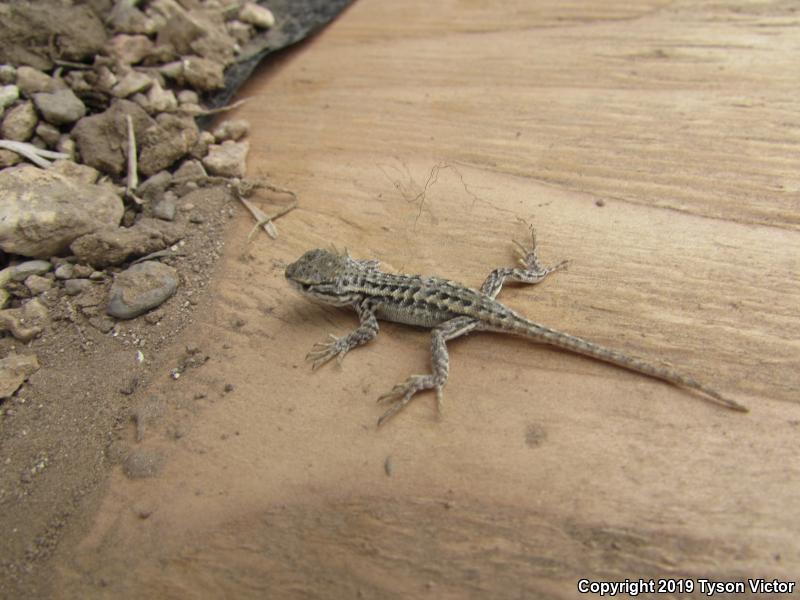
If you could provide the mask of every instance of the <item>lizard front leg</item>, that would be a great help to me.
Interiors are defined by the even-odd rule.
[[[506,280],[510,280],[525,284],[535,284],[540,282],[549,274],[566,266],[569,261],[564,261],[552,267],[544,267],[539,262],[536,244],[535,229],[529,225],[531,241],[529,249],[518,242],[514,241],[517,248],[518,261],[524,268],[515,268],[503,267],[493,270],[481,286],[480,291],[492,298],[496,298]]]
[[[377,336],[379,329],[374,307],[369,299],[355,302],[353,306],[359,316],[360,326],[349,334],[339,339],[329,334],[329,341],[316,343],[306,357],[306,360],[312,361],[312,370],[315,370],[336,356],[339,364],[347,352],[353,348],[368,342]]]
[[[393,400],[394,404],[378,420],[377,425],[380,426],[406,406],[415,394],[423,390],[432,389],[436,390],[437,406],[441,409],[442,390],[448,378],[449,370],[449,356],[446,345],[447,341],[466,334],[473,330],[480,324],[479,320],[471,317],[462,316],[448,320],[432,330],[431,335],[431,353],[432,373],[425,375],[412,375],[404,382],[397,385],[391,390],[378,398],[378,402]]]

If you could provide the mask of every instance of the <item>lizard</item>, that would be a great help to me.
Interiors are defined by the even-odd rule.
[[[550,274],[565,267],[568,260],[547,268],[539,262],[534,228],[530,226],[530,248],[515,241],[520,267],[502,267],[492,270],[478,290],[444,278],[387,273],[381,270],[379,261],[354,259],[346,252],[342,254],[322,249],[309,250],[285,268],[285,277],[302,295],[319,304],[354,308],[360,322],[359,328],[342,337],[329,336],[327,341],[315,344],[307,356],[314,370],[336,357],[339,363],[349,351],[374,339],[379,331],[378,319],[431,329],[431,373],[411,376],[378,398],[378,402],[391,401],[392,405],[378,420],[379,427],[405,407],[418,392],[430,389],[436,392],[437,406],[441,410],[442,392],[449,376],[449,357],[446,343],[474,331],[485,331],[512,334],[589,357],[702,393],[712,401],[736,411],[748,412],[746,407],[666,365],[657,365],[531,321],[498,301],[496,297],[507,280],[523,284],[538,284]]]

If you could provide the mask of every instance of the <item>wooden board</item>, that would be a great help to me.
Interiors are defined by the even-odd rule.
[[[159,479],[132,482],[116,475],[90,532],[80,547],[65,581],[103,577],[109,593],[299,597],[574,598],[578,581],[670,577],[744,581],[749,577],[796,578],[800,564],[800,402],[800,103],[797,86],[800,27],[793,3],[521,1],[504,3],[359,0],[322,34],[262,69],[240,94],[253,99],[237,113],[252,122],[250,173],[297,191],[301,207],[278,221],[280,239],[244,243],[251,224],[243,213],[234,224],[213,298],[187,337],[213,356],[199,374],[154,386],[179,402],[234,381],[235,392],[199,404],[192,431],[170,445],[170,459]],[[375,431],[376,397],[411,373],[428,369],[428,334],[388,323],[374,343],[313,374],[302,359],[312,343],[354,327],[354,315],[306,303],[283,282],[283,267],[309,248],[335,245],[399,271],[437,274],[477,285],[492,268],[512,262],[511,238],[525,236],[519,218],[536,224],[544,262],[572,259],[570,269],[533,288],[508,288],[500,297],[538,322],[647,358],[668,361],[752,408],[745,416],[716,407],[687,392],[590,360],[500,336],[478,335],[453,343],[444,415],[437,420],[430,395],[419,399],[385,428]],[[135,514],[142,505],[153,515],[144,521]]]

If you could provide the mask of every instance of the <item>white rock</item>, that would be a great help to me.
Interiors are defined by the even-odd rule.
[[[250,126],[249,122],[243,119],[231,119],[223,122],[213,130],[213,134],[217,143],[221,143],[228,140],[238,141],[249,133]]]
[[[0,112],[7,107],[12,105],[19,97],[19,88],[15,85],[5,85],[0,88]]]
[[[178,100],[181,104],[199,104],[199,96],[195,91],[186,89],[180,91],[177,96]]]
[[[60,254],[78,237],[108,225],[118,225],[122,217],[124,209],[121,199],[104,186],[79,183],[50,170],[45,171],[30,165],[0,171],[0,248],[6,252],[25,256],[46,258]]]
[[[266,29],[272,27],[275,23],[275,18],[271,11],[267,8],[251,2],[246,2],[239,11],[239,21],[253,25],[259,28]]]
[[[148,107],[151,112],[173,112],[177,109],[178,103],[173,91],[169,90],[164,90],[158,82],[154,82],[147,94]]]
[[[208,153],[202,160],[202,162],[210,174],[228,177],[244,177],[246,168],[246,157],[249,150],[249,142],[237,142],[227,141],[220,145],[216,144],[209,145]]]

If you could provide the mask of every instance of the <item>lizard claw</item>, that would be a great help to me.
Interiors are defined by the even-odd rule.
[[[377,400],[378,403],[392,401],[393,405],[378,419],[377,426],[379,427],[405,407],[418,392],[428,389],[435,389],[437,397],[437,407],[441,408],[442,390],[443,386],[437,383],[432,375],[412,375],[405,382],[396,385],[388,392],[380,396]]]
[[[311,351],[306,356],[306,360],[312,362],[312,371],[317,369],[335,357],[340,365],[344,356],[349,349],[343,341],[343,338],[338,338],[329,333],[329,340],[324,342],[319,342],[314,344]]]

